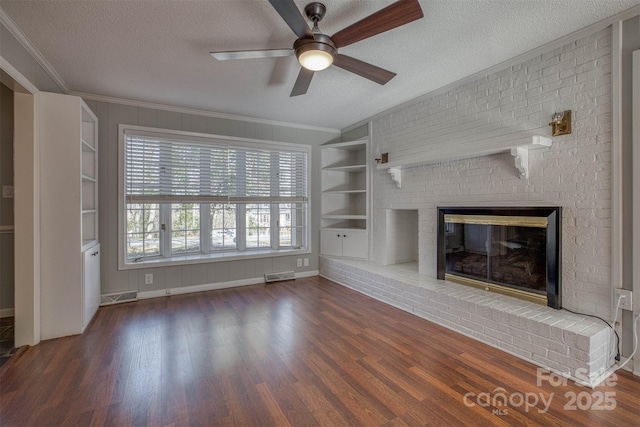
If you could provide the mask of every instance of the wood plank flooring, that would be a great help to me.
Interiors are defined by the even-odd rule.
[[[640,378],[627,373],[618,373],[617,384],[588,389],[571,383],[555,387],[545,380],[537,386],[537,367],[512,356],[326,280],[315,277],[293,281],[148,300],[101,308],[84,335],[45,341],[23,353],[0,377],[0,425],[135,425],[348,426],[485,425],[568,425],[627,426],[640,425]]]

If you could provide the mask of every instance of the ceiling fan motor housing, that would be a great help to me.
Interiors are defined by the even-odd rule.
[[[306,16],[310,20],[316,24],[322,20],[326,12],[326,8],[325,5],[319,2],[312,2],[307,5],[304,10]]]
[[[313,39],[309,38],[303,38],[297,39],[294,43],[293,48],[296,52],[296,56],[299,58],[301,54],[313,50],[319,51],[323,51],[329,53],[333,58],[338,53],[334,44],[331,40],[329,36],[322,34],[315,34]]]

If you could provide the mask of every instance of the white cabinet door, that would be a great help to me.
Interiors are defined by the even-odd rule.
[[[346,229],[342,230],[325,230],[321,231],[321,254],[331,256],[340,256],[352,258],[366,259],[368,252],[368,235],[366,230],[353,230]]]
[[[321,254],[325,255],[334,256],[342,256],[342,235],[344,234],[339,231],[331,230],[322,230],[321,233]]]
[[[349,230],[342,233],[342,254],[344,257],[355,258],[367,258],[368,246],[367,231],[353,230]]]
[[[100,245],[97,244],[84,252],[84,262],[83,266],[84,280],[84,285],[83,289],[84,295],[84,306],[82,324],[83,329],[87,326],[97,311],[100,301]]]

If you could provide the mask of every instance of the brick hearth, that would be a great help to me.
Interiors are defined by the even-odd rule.
[[[611,329],[602,322],[595,319],[496,294],[446,281],[439,280],[424,274],[418,274],[416,263],[385,266],[370,262],[322,257],[320,261],[320,273],[323,277],[406,311],[529,361],[537,365],[591,386],[595,386],[602,380],[609,365],[607,361],[612,337]]]

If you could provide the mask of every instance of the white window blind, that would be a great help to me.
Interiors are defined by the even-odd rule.
[[[231,202],[239,203],[292,202],[306,202],[308,198],[307,189],[307,150],[298,151],[288,147],[269,146],[257,148],[248,143],[244,144],[221,140],[206,140],[202,138],[182,138],[171,134],[161,135],[149,132],[126,130],[125,135],[125,195],[128,203],[180,203]]]

